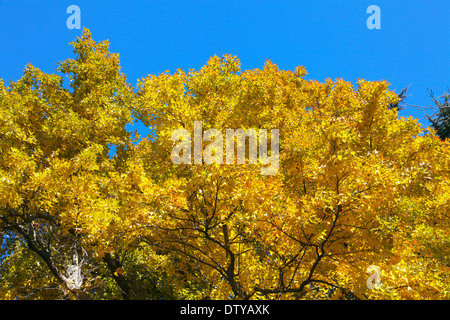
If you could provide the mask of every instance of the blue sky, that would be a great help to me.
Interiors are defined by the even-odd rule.
[[[432,89],[441,96],[450,84],[450,23],[450,2],[446,0],[370,0],[333,0],[298,1],[274,0],[209,1],[97,0],[52,0],[27,1],[19,0],[0,0],[0,77],[6,81],[20,79],[25,64],[30,63],[49,73],[54,72],[57,62],[73,56],[70,44],[82,30],[67,29],[66,22],[70,15],[66,12],[68,5],[78,5],[81,10],[81,25],[90,29],[95,40],[109,39],[111,43],[110,51],[120,53],[122,69],[134,87],[138,79],[167,70],[173,73],[176,69],[201,68],[212,55],[232,54],[240,58],[243,69],[262,68],[266,60],[270,60],[282,69],[293,70],[299,65],[305,66],[309,74],[306,78],[320,80],[341,78],[355,83],[358,78],[373,80],[386,79],[396,92],[409,85],[407,103],[424,106],[433,105],[426,88]],[[373,3],[381,8],[381,30],[369,30],[365,24],[370,15],[365,11]],[[411,115],[427,125],[423,110],[409,107],[400,114],[404,116]]]

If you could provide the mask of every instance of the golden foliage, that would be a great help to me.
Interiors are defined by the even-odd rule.
[[[8,87],[0,83],[0,233],[3,239],[0,273],[0,297],[7,299],[77,298],[104,299],[186,298],[239,299],[257,298],[304,299],[354,298],[365,299],[449,299],[449,264],[450,150],[448,141],[439,141],[432,129],[423,129],[416,119],[399,118],[396,110],[387,107],[399,99],[386,81],[371,82],[360,79],[355,85],[341,79],[319,82],[305,79],[306,70],[284,71],[268,60],[263,69],[242,71],[238,58],[229,55],[212,57],[202,69],[147,76],[133,90],[121,72],[118,55],[108,52],[108,42],[96,43],[87,30],[72,44],[77,58],[60,63],[58,70],[70,79],[70,88],[63,87],[63,77],[56,74],[49,75],[30,65],[26,67],[22,78]],[[173,164],[170,155],[175,143],[170,139],[174,130],[182,128],[193,132],[193,121],[202,121],[204,129],[215,128],[225,134],[226,129],[280,129],[280,169],[275,175],[260,175],[261,164],[207,165]],[[135,141],[125,127],[136,118],[155,131],[155,136]],[[80,266],[84,284],[77,290],[68,289],[68,265]],[[381,269],[381,287],[368,290],[366,269],[373,264]],[[108,155],[110,145],[117,147],[114,157]]]

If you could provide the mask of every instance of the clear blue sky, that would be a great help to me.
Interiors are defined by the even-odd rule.
[[[355,83],[358,78],[373,80],[386,79],[396,92],[409,85],[407,103],[425,106],[432,105],[426,88],[431,88],[440,96],[450,85],[450,0],[444,0],[344,0],[288,1],[284,0],[198,1],[108,0],[36,1],[0,0],[0,77],[7,81],[20,79],[25,64],[30,63],[47,72],[54,72],[57,62],[73,56],[72,49],[68,43],[74,40],[82,30],[67,29],[66,20],[71,15],[65,12],[69,5],[78,5],[81,10],[81,25],[90,29],[95,40],[110,39],[112,51],[120,54],[122,69],[128,76],[128,80],[134,87],[138,79],[150,74],[158,74],[167,70],[173,72],[177,69],[201,68],[212,55],[234,54],[241,60],[243,69],[262,68],[266,60],[270,60],[282,69],[292,70],[299,65],[304,65],[310,74],[306,78],[319,80],[341,78]],[[381,30],[367,29],[366,22],[370,15],[365,12],[372,3],[381,8]],[[412,115],[426,125],[423,111],[409,106],[401,115]]]

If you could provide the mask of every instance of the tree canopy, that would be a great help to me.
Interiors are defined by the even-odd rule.
[[[55,74],[47,74],[32,65],[26,66],[22,79],[7,86],[0,81],[0,235],[3,241],[0,250],[0,299],[408,299],[448,299],[450,295],[450,144],[412,118],[399,118],[396,105],[400,99],[385,81],[366,81],[361,79],[355,84],[339,79],[321,82],[306,79],[307,72],[303,66],[287,72],[268,60],[263,69],[241,70],[240,62],[235,56],[212,57],[202,69],[179,70],[145,77],[132,87],[120,69],[119,55],[109,52],[108,41],[95,42],[86,28],[73,43],[75,58],[59,63]],[[275,174],[261,175],[262,162],[250,163],[248,153],[244,164],[175,164],[170,157],[176,143],[171,134],[179,128],[194,133],[194,121],[202,121],[203,130],[216,129],[225,136],[227,129],[279,129],[279,168]],[[155,134],[141,139],[127,130],[127,125],[137,120],[153,130]],[[372,265],[381,271],[381,285],[374,290],[367,287]],[[200,145],[205,150],[209,144],[204,138]],[[113,156],[108,155],[113,145],[116,151]]]

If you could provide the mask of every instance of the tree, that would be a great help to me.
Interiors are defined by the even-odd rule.
[[[443,140],[450,137],[450,94],[446,93],[442,96],[438,98],[431,89],[430,92],[430,96],[433,100],[434,103],[438,110],[432,115],[427,115],[428,120],[431,122],[432,127],[436,130],[436,134]],[[444,98],[443,102],[439,101],[439,98]]]
[[[7,298],[162,299],[225,299],[278,298],[283,299],[448,298],[449,286],[449,142],[441,140],[421,127],[417,120],[398,118],[398,95],[390,91],[387,81],[369,82],[362,79],[355,85],[340,79],[321,82],[305,79],[306,71],[302,66],[285,72],[268,60],[262,70],[241,70],[239,59],[230,55],[212,57],[202,69],[147,76],[133,89],[121,72],[118,55],[109,53],[106,42],[95,43],[87,29],[73,44],[77,58],[62,62],[58,70],[72,78],[71,89],[64,89],[62,76],[45,74],[31,66],[27,66],[23,78],[7,88],[2,84],[0,101],[3,123],[0,129],[1,167],[0,229],[4,238],[0,277],[0,295]],[[260,152],[257,164],[250,161],[251,151],[245,153],[246,163],[173,163],[172,158],[176,146],[173,135],[176,130],[194,134],[196,121],[201,121],[204,137],[192,140],[203,152],[225,157],[228,143],[219,143],[229,129],[254,130],[259,142],[263,130],[279,129],[279,166],[274,174],[261,174],[264,163]],[[155,131],[155,136],[136,141],[125,127],[136,118]],[[368,289],[366,269],[374,265],[381,269],[381,287],[373,290]],[[112,159],[108,155],[110,144],[118,147]],[[275,154],[274,145],[270,144],[270,157]]]
[[[57,69],[62,75],[44,73],[31,65],[26,66],[23,77],[8,88],[1,82],[0,95],[1,124],[0,135],[0,228],[2,237],[5,241],[1,249],[7,252],[2,256],[0,295],[5,297],[30,298],[62,298],[115,297],[122,294],[124,298],[132,298],[122,270],[123,260],[153,253],[138,248],[131,253],[116,243],[126,240],[113,225],[120,219],[127,204],[126,199],[120,199],[121,194],[126,195],[134,170],[127,167],[125,160],[133,141],[125,126],[132,121],[130,106],[134,94],[120,69],[118,55],[108,52],[108,41],[95,43],[86,29],[73,44],[76,59],[69,59],[59,64]],[[108,155],[110,145],[117,146],[117,154],[112,160]],[[63,76],[67,76],[70,81],[70,88],[64,87]],[[133,217],[123,217],[123,223],[130,224]],[[119,290],[111,289],[112,283],[118,286]]]

